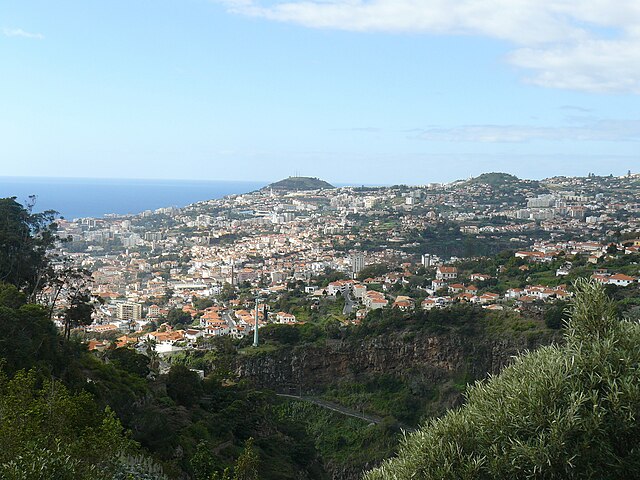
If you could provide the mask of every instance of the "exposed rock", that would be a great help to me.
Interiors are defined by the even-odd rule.
[[[321,346],[315,344],[282,349],[267,354],[237,357],[236,372],[240,378],[251,380],[258,387],[271,389],[281,393],[319,393],[327,386],[342,380],[356,381],[371,375],[388,374],[407,380],[417,380],[422,383],[439,384],[447,381],[456,376],[465,375],[470,381],[483,378],[490,373],[497,373],[519,352],[550,342],[552,338],[528,339],[524,336],[513,338],[484,341],[459,335],[436,335],[428,336],[416,335],[409,339],[398,333],[390,335],[368,338],[356,343],[350,340],[329,342]]]

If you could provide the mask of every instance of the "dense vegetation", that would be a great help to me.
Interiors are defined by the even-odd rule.
[[[511,312],[491,312],[465,304],[443,310],[404,312],[390,308],[371,313],[360,326],[347,325],[343,299],[324,296],[309,302],[301,284],[294,283],[271,307],[294,313],[304,325],[270,325],[261,330],[261,347],[247,348],[249,340],[235,342],[228,338],[209,341],[205,350],[174,356],[171,366],[159,374],[157,360],[125,347],[90,353],[71,336],[60,335],[51,320],[51,309],[32,303],[44,287],[71,287],[77,272],[51,268],[50,252],[56,240],[54,214],[35,215],[11,199],[0,202],[0,214],[11,228],[0,228],[0,327],[3,333],[0,343],[0,479],[139,479],[188,478],[198,480],[328,478],[327,470],[353,477],[365,467],[370,468],[395,452],[399,427],[416,425],[442,412],[470,382],[487,372],[473,372],[465,365],[437,385],[408,372],[357,372],[349,378],[336,378],[319,388],[318,396],[385,419],[377,425],[323,409],[317,405],[278,397],[234,378],[236,362],[252,357],[271,361],[283,352],[330,352],[331,345],[341,345],[351,352],[382,339],[398,339],[408,344],[427,337],[453,338],[473,363],[494,340],[525,339],[535,346],[549,342],[564,320],[562,303],[551,305],[534,315],[521,316]],[[575,417],[606,447],[598,458],[587,438],[572,431],[564,436],[582,448],[579,454],[594,457],[588,467],[597,472],[594,462],[617,465],[613,460],[636,461],[635,434],[608,394],[615,391],[620,405],[635,397],[624,376],[634,374],[639,360],[624,350],[638,337],[630,322],[609,322],[593,343],[582,341],[593,336],[593,325],[584,331],[577,319],[601,312],[604,319],[638,308],[637,289],[611,288],[614,303],[603,300],[600,290],[582,297],[568,331],[567,346],[543,349],[534,367],[547,375],[523,394],[515,379],[532,377],[535,368],[521,360],[500,379],[478,386],[469,395],[469,408],[452,413],[430,427],[455,442],[454,430],[462,428],[469,439],[462,445],[467,459],[489,478],[516,476],[541,458],[545,460],[554,452],[534,448],[554,447],[565,417],[550,437],[539,423],[516,424],[518,434],[539,433],[535,441],[525,436],[520,445],[507,444],[506,427],[498,433],[485,424],[477,431],[472,423],[484,414],[492,422],[512,422],[507,415],[526,411],[525,398],[539,399],[537,415],[583,411],[596,398],[610,429],[588,416]],[[503,265],[506,277],[481,287],[502,289],[549,275],[549,267],[532,266],[526,273],[519,269],[522,263],[508,254],[460,266],[460,270],[493,272]],[[417,447],[408,440],[400,457],[372,475],[392,471],[411,450],[413,467],[429,469],[432,464],[416,453],[432,440],[426,440]],[[79,311],[67,309],[61,317],[67,325],[80,324],[90,311],[90,304],[79,295]],[[490,403],[503,392],[517,393],[520,401],[497,410]],[[398,295],[427,281],[423,271],[406,283],[390,287]],[[574,403],[557,410],[543,402],[563,394]],[[633,272],[633,257],[613,258],[616,270]],[[607,398],[572,395],[573,389],[586,385]],[[168,320],[175,325],[188,324],[190,318],[173,309]],[[612,360],[611,371],[620,373],[612,384],[604,382],[610,372],[595,362]],[[447,462],[455,443],[447,443],[433,453]],[[340,277],[337,272],[329,271],[316,280],[321,287]],[[572,371],[563,359],[569,351],[584,370]],[[364,272],[368,275],[385,274],[389,267],[379,264]],[[589,272],[592,266],[575,263],[575,274]],[[212,300],[199,299],[196,307],[207,308]],[[564,384],[555,368],[570,376]],[[584,378],[589,368],[601,377]],[[629,341],[617,341],[622,328]],[[487,438],[496,439],[497,455]],[[470,449],[474,444],[479,450],[477,457]],[[239,299],[249,294],[240,288]],[[574,470],[588,476],[591,470]],[[203,380],[195,369],[205,371]],[[619,433],[621,441],[610,440]]]
[[[283,190],[290,191],[305,190],[328,189],[336,188],[327,182],[314,177],[288,177],[288,178],[275,182],[265,187],[265,190],[271,189],[276,190]]]
[[[600,286],[579,280],[571,317],[568,321],[564,345],[545,347],[521,357],[499,375],[469,389],[465,406],[429,423],[404,441],[398,456],[367,475],[368,480],[422,478],[426,479],[499,478],[592,478],[625,479],[636,475],[640,468],[640,424],[636,415],[640,408],[639,365],[640,326],[635,322],[618,319],[612,302]]]
[[[0,478],[20,480],[51,479],[134,479],[191,478],[202,480],[216,478],[239,479],[262,478],[323,478],[323,469],[316,460],[316,450],[302,427],[275,414],[279,404],[274,395],[257,391],[244,384],[223,386],[222,377],[213,375],[202,381],[199,375],[178,363],[162,376],[153,372],[151,359],[128,348],[109,349],[98,355],[87,352],[83,345],[59,335],[50,318],[51,310],[28,302],[43,288],[63,281],[54,275],[47,253],[56,241],[52,214],[46,217],[36,216],[10,198],[0,203],[0,214],[11,228],[0,229],[0,271],[6,281],[0,283],[0,386]]]

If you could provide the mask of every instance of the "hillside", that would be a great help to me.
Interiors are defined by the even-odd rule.
[[[312,177],[290,177],[271,184],[264,188],[265,191],[270,189],[284,191],[302,191],[324,189],[333,189],[335,187],[325,181]]]
[[[397,456],[365,476],[366,480],[436,479],[440,480],[470,478],[497,479],[507,478],[562,479],[600,478],[615,479],[637,478],[639,425],[636,413],[640,407],[640,396],[637,390],[640,331],[638,322],[617,319],[613,305],[600,285],[583,281],[576,285],[576,295],[571,317],[568,321],[564,344],[546,347],[521,356],[500,374],[470,388],[466,394],[466,405],[424,425],[421,430],[405,438]]]
[[[473,184],[485,184],[493,186],[499,186],[507,184],[512,184],[516,183],[520,181],[520,179],[514,175],[498,172],[493,172],[489,173],[484,173],[476,177],[469,180],[468,183]]]
[[[377,466],[395,450],[400,428],[412,429],[424,421],[463,403],[462,393],[467,384],[497,373],[519,353],[549,344],[558,339],[557,332],[544,327],[541,320],[520,319],[505,313],[492,313],[480,308],[462,306],[451,310],[404,314],[398,311],[378,312],[361,325],[310,335],[310,325],[265,327],[261,349],[242,348],[223,359],[236,378],[243,380],[258,390],[269,389],[279,393],[326,400],[365,414],[385,419],[379,424],[368,426],[366,422],[351,418],[346,426],[344,416],[336,415],[322,419],[322,428],[318,425],[320,410],[312,405],[292,406],[288,400],[282,410],[283,417],[304,426],[309,438],[313,438],[325,470],[334,478],[349,480],[359,478],[362,471]],[[200,354],[194,353],[185,360],[195,368],[208,368],[197,360]],[[363,438],[369,439],[366,445],[360,444]]]
[[[492,172],[490,173],[484,173],[463,183],[466,188],[478,189],[478,191],[483,191],[486,196],[498,198],[498,196],[503,196],[502,201],[507,200],[525,205],[526,199],[534,196],[549,193],[549,190],[538,181],[534,180],[520,179],[514,175],[500,172]]]

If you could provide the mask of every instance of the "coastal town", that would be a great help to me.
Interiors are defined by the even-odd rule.
[[[391,309],[402,311],[442,309],[462,303],[493,311],[527,312],[571,298],[571,281],[583,275],[608,286],[637,288],[640,270],[640,174],[629,173],[620,177],[557,177],[539,181],[520,180],[510,175],[493,173],[448,184],[378,187],[334,187],[317,179],[295,176],[254,192],[197,203],[183,208],[167,207],[134,215],[58,220],[60,237],[68,240],[60,246],[61,262],[85,269],[90,275],[87,281],[95,306],[91,323],[77,327],[93,351],[131,344],[163,354],[193,348],[206,348],[211,337],[259,338],[254,331],[270,324],[293,325],[329,318],[339,325],[361,325],[373,311]],[[61,313],[70,301],[65,287],[55,293],[55,310]],[[54,296],[50,288],[44,294]]]

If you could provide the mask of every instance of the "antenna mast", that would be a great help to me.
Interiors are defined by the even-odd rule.
[[[253,346],[253,347],[257,347],[258,345],[258,323],[259,303],[259,298],[258,296],[256,297],[255,314],[254,339]]]

